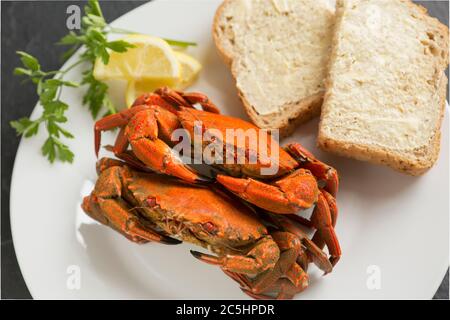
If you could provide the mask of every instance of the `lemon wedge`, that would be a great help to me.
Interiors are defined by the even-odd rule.
[[[175,54],[180,64],[181,68],[180,80],[176,84],[176,89],[183,90],[192,84],[197,78],[202,68],[200,62],[191,56],[183,52],[178,52],[178,50]]]
[[[185,53],[176,51],[175,55],[181,67],[180,76],[176,82],[149,79],[133,81],[129,81],[126,92],[126,100],[127,106],[131,106],[138,97],[144,93],[151,92],[162,86],[168,86],[178,90],[183,90],[192,84],[197,79],[202,67],[200,63],[193,57]]]
[[[123,39],[125,41],[134,45],[136,47],[128,49],[125,53],[111,52],[109,62],[106,66],[99,57],[94,64],[94,77],[98,80],[102,81],[114,79],[125,79],[129,81],[138,81],[142,80],[147,81],[174,84],[179,81],[181,68],[175,53],[167,42],[159,38],[145,35],[130,35]]]

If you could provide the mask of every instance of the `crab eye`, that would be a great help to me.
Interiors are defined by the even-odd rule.
[[[203,223],[202,226],[205,231],[211,234],[213,234],[217,233],[217,227],[213,224],[210,222],[205,222],[207,223]]]

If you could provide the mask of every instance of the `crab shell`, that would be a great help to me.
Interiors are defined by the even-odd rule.
[[[201,123],[203,132],[210,130],[217,130],[221,133],[222,141],[217,141],[217,136],[215,142],[224,144],[224,159],[226,154],[232,152],[233,154],[241,152],[247,158],[244,164],[237,163],[231,164],[226,163],[218,165],[231,175],[236,177],[247,176],[263,179],[273,179],[285,175],[298,167],[298,163],[283,149],[279,145],[268,132],[262,130],[249,122],[236,118],[220,114],[216,114],[202,111],[191,108],[180,108],[177,114],[183,128],[188,131],[191,137],[194,137],[194,129],[196,121]],[[234,128],[244,134],[239,136],[245,136],[245,141],[241,142],[242,151],[238,149],[238,134],[233,135],[231,139],[227,139],[227,131]],[[272,166],[278,166],[278,170],[276,174],[270,175],[265,175],[261,174],[261,168]],[[262,155],[260,146],[249,142],[254,141],[261,141],[261,135],[265,135],[266,144],[264,147],[267,151],[267,155]],[[249,163],[248,159],[252,153],[255,157],[256,163]],[[211,142],[203,140],[203,147],[205,147]],[[278,154],[271,155],[272,147]],[[256,139],[250,136],[251,133],[257,135]]]
[[[126,167],[115,166],[107,169],[100,175],[95,188],[93,194],[98,195],[105,191],[105,185],[117,185],[122,182],[121,197],[125,199],[135,207],[146,218],[170,235],[178,237],[183,240],[203,246],[218,254],[241,248],[252,244],[268,234],[266,227],[260,222],[249,208],[225,194],[207,188],[185,184],[166,176],[146,173],[130,170]]]
[[[164,176],[151,174],[136,174],[132,182],[128,187],[139,203],[148,203],[150,198],[150,205],[154,205],[154,208],[144,209],[145,213],[162,228],[173,236],[180,232],[179,236],[186,240],[192,237],[208,244],[213,247],[221,247],[234,248],[249,245],[268,233],[265,226],[259,222],[248,208],[232,200],[227,196],[214,192],[211,189],[178,184]]]

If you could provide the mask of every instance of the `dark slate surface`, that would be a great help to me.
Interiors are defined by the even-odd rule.
[[[19,140],[8,124],[10,121],[30,114],[37,100],[33,87],[29,85],[21,85],[18,78],[12,76],[12,71],[19,62],[15,54],[15,50],[22,50],[39,57],[44,69],[52,70],[60,67],[59,57],[64,49],[53,45],[67,32],[65,27],[66,9],[70,4],[83,4],[78,1],[41,1],[37,2],[27,1],[1,1],[1,26],[2,30],[1,45],[1,91],[2,107],[1,112],[2,120],[1,139],[2,162],[1,166],[2,172],[1,186],[2,190],[1,217],[1,298],[8,298],[29,299],[31,296],[25,284],[18,266],[15,254],[11,235],[9,213],[9,191],[14,160]],[[111,21],[146,1],[110,1],[101,3],[107,21]],[[448,1],[417,1],[429,9],[430,13],[448,25]],[[449,278],[448,272],[435,297],[441,299],[449,299]]]

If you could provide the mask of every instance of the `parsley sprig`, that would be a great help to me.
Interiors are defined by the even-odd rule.
[[[74,155],[62,139],[71,139],[75,137],[61,126],[68,121],[65,113],[69,106],[59,98],[64,87],[73,87],[86,86],[87,89],[83,97],[83,104],[87,106],[93,118],[97,117],[102,110],[106,111],[105,115],[115,113],[116,109],[107,94],[108,86],[94,77],[93,72],[93,67],[96,60],[99,56],[104,64],[108,64],[111,51],[122,53],[135,46],[122,40],[108,41],[108,35],[112,33],[124,34],[135,32],[110,27],[105,20],[99,4],[97,0],[89,0],[84,9],[84,14],[82,18],[81,29],[77,32],[71,31],[58,42],[59,45],[71,46],[62,56],[63,60],[70,58],[78,49],[83,48],[80,58],[64,70],[54,71],[42,71],[39,60],[26,52],[17,51],[23,66],[15,69],[14,74],[25,77],[36,85],[36,89],[43,111],[40,117],[34,120],[26,117],[11,122],[10,125],[16,130],[17,134],[28,138],[37,134],[42,123],[48,132],[48,136],[41,149],[42,153],[52,163],[56,160],[73,163]],[[77,83],[63,80],[66,73],[80,64],[88,64],[89,68],[83,71],[81,82]],[[166,39],[170,45],[184,48],[189,46],[196,45],[195,43]]]
[[[47,156],[48,160],[53,163],[57,159],[63,162],[73,162],[74,155],[69,149],[61,140],[61,136],[68,138],[73,138],[73,135],[62,127],[61,124],[67,122],[65,115],[65,111],[69,108],[67,104],[60,100],[61,91],[64,86],[69,87],[78,87],[78,84],[70,81],[65,81],[60,78],[71,69],[70,66],[67,70],[46,72],[42,70],[38,60],[34,57],[24,52],[18,51],[23,67],[16,68],[13,72],[17,75],[22,75],[28,77],[37,87],[37,92],[41,104],[43,108],[43,112],[41,116],[33,121],[25,117],[10,123],[17,133],[27,138],[37,134],[41,124],[44,124],[48,132],[48,137],[41,149],[44,156]]]
[[[99,56],[104,64],[108,64],[111,50],[120,53],[125,52],[130,48],[135,46],[122,40],[108,41],[107,37],[111,30],[104,18],[100,7],[98,1],[89,1],[85,9],[85,14],[82,19],[81,30],[77,33],[72,31],[61,39],[58,44],[72,46],[63,56],[63,59],[71,56],[77,50],[81,47],[86,48],[81,55],[81,59],[87,61],[92,67]],[[83,72],[81,84],[89,86],[83,98],[83,104],[87,105],[93,117],[96,118],[103,107],[107,107],[107,113],[115,113],[116,110],[109,98],[107,94],[108,86],[104,83],[95,79],[93,75],[93,67]]]

